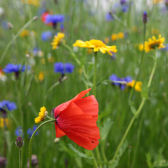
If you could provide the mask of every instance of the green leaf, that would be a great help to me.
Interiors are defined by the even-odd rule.
[[[103,127],[101,129],[101,139],[102,141],[106,140],[107,137],[111,129],[112,123],[113,123],[110,118],[107,118],[105,122],[104,123]]]
[[[116,168],[117,167],[120,160],[120,159],[124,153],[128,146],[127,140],[122,146],[119,151],[117,156],[115,160],[110,160],[109,163],[109,168]]]

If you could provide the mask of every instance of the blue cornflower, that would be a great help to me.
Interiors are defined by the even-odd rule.
[[[123,13],[128,12],[129,6],[127,5],[123,5],[122,8],[122,12],[125,12]]]
[[[114,19],[111,12],[108,12],[105,17],[106,19],[106,21],[110,21],[114,20]]]
[[[18,136],[23,137],[24,136],[22,127],[18,127],[15,131],[15,134],[18,138]]]
[[[114,74],[112,75],[111,75],[109,79],[111,80],[113,85],[118,86],[119,86],[121,90],[124,90],[126,86],[127,83],[132,81],[132,78],[129,76],[128,76],[124,78],[120,78],[118,77]]]
[[[17,107],[15,103],[13,102],[9,102],[11,101],[3,100],[5,101],[1,101],[0,104],[0,109],[4,109],[5,110],[6,109],[10,111],[15,110]]]
[[[33,128],[29,128],[27,131],[27,133],[29,137],[29,139],[37,128],[36,124],[35,126],[34,124]],[[38,135],[38,132],[36,132],[35,135]]]
[[[14,73],[19,72],[24,72],[26,68],[26,67],[24,64],[23,67],[20,63],[19,65],[13,64],[7,64],[5,68],[2,70],[6,73],[9,73],[16,72]]]
[[[123,5],[126,3],[126,0],[120,0],[120,4]]]
[[[62,74],[62,75],[68,73],[72,73],[74,70],[74,65],[70,63],[65,63],[65,64],[61,62],[58,62],[54,64],[54,72]]]
[[[54,70],[57,74],[58,73],[64,74],[64,64],[62,62],[58,62],[54,64]]]
[[[64,65],[65,69],[65,73],[72,73],[74,69],[74,65],[73,65],[70,63],[65,63]]]
[[[45,23],[48,24],[50,23],[55,24],[59,22],[63,22],[64,20],[64,15],[54,15],[48,14],[46,17]]]
[[[52,32],[48,31],[46,31],[41,34],[41,39],[44,41],[46,41],[52,38]]]

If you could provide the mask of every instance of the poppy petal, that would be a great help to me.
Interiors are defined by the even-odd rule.
[[[88,89],[81,92],[71,100],[75,101],[84,97],[91,89],[91,88]]]
[[[65,135],[65,133],[58,127],[56,123],[55,122],[56,135],[57,138],[59,138]]]
[[[95,97],[96,96],[91,95],[91,96],[86,97],[76,101],[75,104],[79,107],[81,108],[84,113],[91,115],[97,119],[98,117],[98,103]]]
[[[82,115],[77,115],[69,117],[61,116],[58,118],[57,123],[59,128],[64,131],[69,138],[80,146],[84,147],[85,149],[92,150],[98,145],[100,137],[99,133],[99,129],[96,125],[96,119],[91,116],[84,114],[80,114]]]

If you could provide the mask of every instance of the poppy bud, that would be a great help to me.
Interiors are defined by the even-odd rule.
[[[146,24],[148,19],[148,16],[146,10],[143,14],[143,23]]]
[[[18,148],[21,148],[23,145],[23,138],[20,136],[18,136],[15,143]]]

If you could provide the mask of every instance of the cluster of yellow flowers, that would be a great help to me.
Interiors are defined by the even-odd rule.
[[[141,92],[142,88],[142,82],[133,80],[132,81],[127,83],[127,86],[133,88],[133,86],[135,90],[139,92]]]
[[[116,46],[107,46],[106,44],[99,40],[91,39],[93,40],[86,41],[78,40],[72,45],[75,47],[79,47],[91,49],[95,52],[98,52],[99,51],[104,54],[107,53],[112,56],[113,54],[117,52],[117,50]]]
[[[45,107],[44,106],[40,108],[40,111],[38,117],[35,118],[35,123],[37,124],[44,120],[48,113]]]
[[[148,39],[148,41],[145,41],[144,48],[145,52],[149,52],[150,51],[159,48],[157,49],[164,48],[164,45],[163,44],[165,40],[165,38],[160,35],[159,34],[158,40],[154,35],[153,37]]]
[[[0,118],[0,128],[8,127],[9,125],[9,120],[6,118]]]
[[[112,34],[111,36],[111,40],[114,41],[118,40],[119,39],[123,39],[124,37],[124,33],[122,32],[118,32],[120,33]]]
[[[39,0],[22,0],[22,3],[31,5],[35,6],[39,6],[40,4]]]
[[[54,35],[54,38],[51,44],[52,45],[52,49],[57,49],[60,43],[64,37],[65,36],[64,33],[59,32],[55,37]]]

